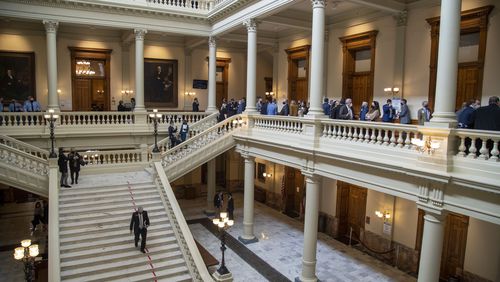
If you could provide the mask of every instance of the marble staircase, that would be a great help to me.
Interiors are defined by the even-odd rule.
[[[188,281],[192,280],[168,217],[156,187],[152,181],[129,184],[121,184],[79,188],[77,185],[70,188],[61,189],[59,201],[60,231],[60,245],[61,281]],[[130,234],[129,227],[131,215],[134,210],[134,201],[136,206],[142,206],[148,213],[151,223],[147,237],[147,253],[143,254],[134,245],[133,235]]]

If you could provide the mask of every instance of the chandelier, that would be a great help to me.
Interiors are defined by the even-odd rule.
[[[95,75],[95,71],[92,69],[90,61],[82,60],[80,60],[76,62],[76,74],[82,76],[90,76]]]

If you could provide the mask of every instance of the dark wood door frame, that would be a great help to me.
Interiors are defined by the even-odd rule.
[[[490,5],[461,12],[461,34],[473,33],[474,32],[479,32],[479,43],[478,58],[476,62],[478,69],[478,82],[476,95],[481,98],[482,94],[482,85],[484,69],[484,62],[485,56],[487,35],[488,19],[490,13],[495,6]],[[439,36],[440,17],[433,17],[426,20],[431,27],[431,46],[430,63],[429,67],[430,69],[429,88],[428,99],[430,108],[434,110],[435,95],[436,89],[437,71]]]
[[[294,61],[305,60],[306,77],[305,78],[308,84],[309,82],[309,71],[310,51],[311,45],[305,45],[291,48],[285,50],[288,56],[288,75],[287,73],[288,81],[288,94],[287,98],[290,100],[297,100],[296,94],[292,94],[292,89],[298,78],[297,75],[297,68]],[[309,98],[309,93],[306,94],[306,100],[310,99]]]
[[[110,92],[110,61],[111,57],[112,49],[80,48],[82,47],[67,47],[70,51],[71,55],[71,66],[72,88],[72,107],[74,111],[75,101],[76,99],[74,95],[76,91],[75,86],[75,79],[87,78],[91,79],[93,77],[80,77],[76,76],[76,60],[80,59],[97,60],[101,60],[105,61],[105,75],[104,79],[105,83],[105,87],[104,110],[109,112],[110,108],[110,101],[111,97]]]
[[[349,233],[350,220],[353,216],[351,213],[355,212],[358,217],[354,221],[354,227],[359,227],[359,229],[364,229],[365,218],[366,214],[367,188],[357,186],[341,181],[337,181],[337,198],[336,213],[339,221],[338,230],[338,237],[342,239],[344,237]],[[357,228],[353,228],[354,234],[352,235],[355,237],[361,236],[361,230],[354,230]],[[351,203],[357,201],[360,206],[352,206]],[[363,203],[359,202],[360,198]],[[356,196],[356,199],[352,198]]]
[[[343,98],[352,98],[353,90],[353,77],[355,73],[355,53],[358,51],[367,50],[371,50],[371,58],[369,74],[368,93],[371,101],[373,99],[374,83],[374,74],[376,47],[376,37],[379,31],[375,30],[338,38],[343,43],[343,72],[342,95]],[[353,104],[354,102],[357,108],[363,101],[356,101],[359,99],[353,99]]]

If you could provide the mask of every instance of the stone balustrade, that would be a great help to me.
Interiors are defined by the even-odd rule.
[[[354,121],[336,120],[326,119],[321,121],[322,129],[322,133],[321,138],[341,140],[353,142],[381,145],[402,148],[412,148],[411,142],[411,138],[417,138],[419,135],[417,127],[412,125],[405,125],[389,123],[373,122]]]
[[[301,134],[303,130],[303,125],[304,119],[299,118],[295,117],[275,116],[258,115],[249,117],[253,122],[253,127],[256,128],[266,129],[273,130],[290,133]]]
[[[133,163],[137,163],[146,162],[148,161],[143,159],[143,151],[140,149],[131,149],[129,150],[123,150],[101,151],[91,151],[79,152],[82,156],[87,165],[92,166],[97,166],[114,164]]]
[[[42,127],[46,125],[46,121],[44,117],[45,112],[0,112],[0,128],[5,129],[14,127],[19,128],[25,128]]]
[[[25,151],[19,151],[19,149],[15,148],[4,143],[0,143],[0,161],[5,164],[12,168],[16,168],[22,171],[23,173],[28,174],[32,173],[41,176],[47,176],[49,168],[47,159],[42,158]]]
[[[32,145],[4,135],[0,135],[0,144],[2,144],[8,147],[10,147],[24,152],[42,159],[47,160],[50,153],[46,150],[44,150]]]
[[[456,156],[464,158],[482,160],[487,160],[493,162],[499,162],[499,152],[500,132],[492,131],[476,130],[464,129],[455,130],[455,135],[460,139]]]
[[[198,0],[145,0],[153,6],[164,8],[177,9],[182,9],[198,11],[208,11],[214,8],[214,1]]]

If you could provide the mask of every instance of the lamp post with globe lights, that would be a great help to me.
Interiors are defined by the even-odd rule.
[[[221,265],[214,274],[214,278],[219,281],[227,281],[232,280],[232,275],[229,271],[225,265],[225,258],[224,254],[226,249],[225,238],[226,231],[234,225],[234,220],[228,218],[228,212],[221,212],[218,218],[214,218],[212,221],[214,225],[218,228],[219,234],[220,232],[221,244],[222,258]]]
[[[153,153],[157,153],[160,152],[157,142],[158,128],[158,121],[162,116],[162,114],[158,113],[158,111],[157,109],[153,109],[153,113],[149,114],[149,117],[153,120],[154,124],[154,133],[155,143],[154,147],[152,151]]]
[[[31,240],[28,239],[21,241],[21,247],[15,248],[14,253],[14,258],[17,260],[22,260],[24,264],[25,280],[28,282],[34,281],[34,262],[39,253],[39,248],[37,244],[31,244]]]
[[[44,113],[44,118],[49,122],[50,128],[51,149],[51,151],[49,155],[49,158],[57,158],[57,155],[55,151],[55,137],[54,133],[55,125],[54,126],[55,121],[59,118],[59,115],[55,113],[54,109],[48,109],[47,113],[45,115]]]

